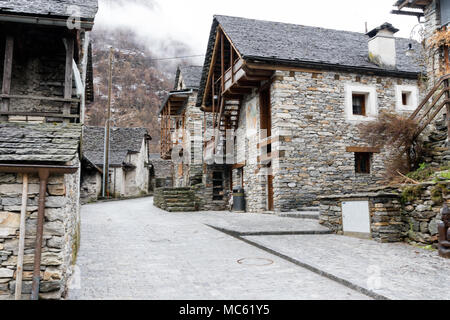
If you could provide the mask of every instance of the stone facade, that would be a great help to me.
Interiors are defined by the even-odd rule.
[[[343,234],[342,201],[368,201],[370,210],[371,232],[370,236],[375,240],[381,242],[395,242],[406,241],[415,244],[436,246],[438,241],[437,232],[437,225],[441,218],[441,211],[444,203],[450,204],[450,195],[448,188],[450,181],[446,181],[425,183],[417,185],[404,185],[397,187],[391,187],[365,194],[340,195],[319,197],[320,201],[320,223],[328,227],[339,234]]]
[[[276,71],[270,86],[271,100],[272,136],[276,138],[272,145],[272,152],[279,155],[272,163],[274,202],[275,211],[292,211],[319,205],[317,196],[327,194],[335,194],[338,190],[344,194],[352,193],[372,187],[382,179],[384,172],[384,161],[388,156],[387,149],[372,155],[371,174],[355,174],[355,153],[345,151],[347,147],[371,147],[362,139],[357,125],[368,120],[373,120],[380,112],[400,112],[406,114],[413,111],[397,111],[398,86],[406,86],[414,88],[420,93],[416,100],[420,100],[421,92],[418,80],[329,71],[303,72]],[[267,210],[267,177],[257,160],[262,151],[257,147],[260,140],[259,120],[260,115],[258,94],[254,91],[252,95],[246,97],[242,105],[235,149],[239,163],[245,162],[244,173],[244,186],[249,211],[262,212]],[[361,90],[371,97],[373,106],[372,114],[367,117],[353,117],[348,114],[349,94],[351,100],[351,92]],[[236,169],[233,176],[239,175]]]
[[[81,191],[80,196],[81,196],[80,200],[82,204],[94,202],[101,196],[102,184],[102,175],[95,169],[91,169],[89,170],[83,170],[81,178]]]
[[[80,227],[79,202],[79,170],[76,174],[58,175],[51,175],[47,188],[47,198],[46,205],[41,266],[41,276],[40,297],[46,299],[60,299],[66,292],[68,279],[71,275],[79,246]],[[14,299],[17,260],[22,189],[22,174],[8,174],[0,173],[0,283],[0,299]],[[27,207],[25,248],[22,299],[30,299],[33,265],[39,190],[39,180],[38,176],[30,175],[29,180],[28,207]]]
[[[111,138],[112,149],[110,153],[109,186],[109,195],[115,198],[125,198],[142,196],[149,194],[150,184],[150,175],[148,151],[148,140],[144,133],[147,129],[133,128],[113,128]],[[103,144],[103,128],[88,127],[85,131],[84,138],[84,147],[85,145],[82,175],[81,196],[83,203],[91,202],[96,200],[102,195],[103,181],[103,172],[102,174],[104,152],[102,148]],[[99,135],[102,141],[95,143],[99,138]]]

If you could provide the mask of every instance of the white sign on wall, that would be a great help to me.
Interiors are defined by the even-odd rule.
[[[368,201],[348,201],[346,202],[342,202],[342,210],[343,226],[344,232],[351,233],[360,233],[369,234],[371,233],[369,205]]]

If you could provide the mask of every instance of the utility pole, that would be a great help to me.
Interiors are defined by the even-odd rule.
[[[105,132],[104,155],[103,178],[103,197],[109,198],[109,160],[110,130],[111,110],[112,88],[112,75],[113,53],[113,49],[111,46],[110,51],[110,66],[109,71],[108,104],[107,117],[106,121]]]

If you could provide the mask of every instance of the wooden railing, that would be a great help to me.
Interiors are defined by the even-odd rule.
[[[439,79],[438,81],[419,105],[415,111],[411,114],[410,119],[415,121],[418,123],[418,127],[413,138],[417,138],[425,129],[436,117],[445,106],[447,106],[447,123],[450,127],[450,124],[448,121],[450,117],[450,88],[449,84],[450,74],[447,74]],[[444,100],[441,100],[444,94],[446,95]],[[449,129],[449,137],[450,135],[450,128]]]

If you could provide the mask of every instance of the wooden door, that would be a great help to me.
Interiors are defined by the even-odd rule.
[[[274,209],[274,201],[273,180],[273,176],[270,172],[267,176],[267,192],[268,202],[267,200],[268,206],[268,211],[273,211]]]
[[[271,120],[271,105],[270,101],[271,99],[270,90],[270,86],[260,91],[260,130],[266,130],[267,135],[266,137],[262,136],[261,138],[267,138],[271,137],[271,129],[272,125]],[[271,165],[269,163],[267,173],[267,210],[272,211],[274,210],[274,200],[273,181],[273,177],[270,169]],[[268,155],[272,153],[271,143],[269,143],[264,151]]]

